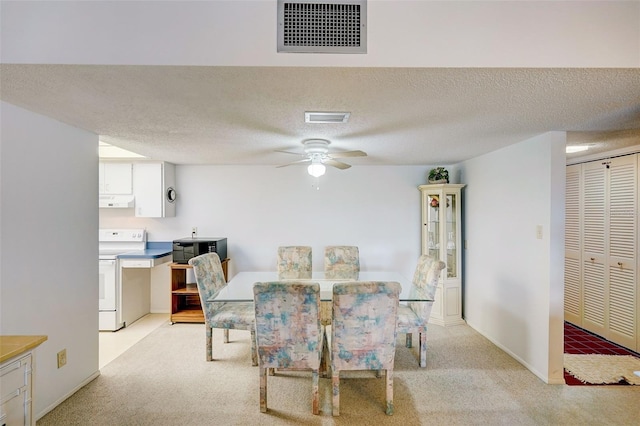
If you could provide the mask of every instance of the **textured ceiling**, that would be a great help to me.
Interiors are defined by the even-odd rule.
[[[302,151],[302,140],[313,138],[330,139],[332,151],[364,150],[370,157],[349,159],[350,164],[427,165],[456,163],[549,131],[570,131],[569,142],[591,143],[594,149],[587,154],[612,148],[606,143],[612,133],[618,146],[640,144],[640,69],[346,68],[294,67],[242,67],[21,65],[1,64],[0,68],[1,100],[101,135],[101,140],[146,156],[179,164],[270,165],[284,164],[297,158],[274,150]],[[352,117],[346,124],[305,124],[304,111],[349,111]]]

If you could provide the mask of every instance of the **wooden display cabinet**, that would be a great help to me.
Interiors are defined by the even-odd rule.
[[[188,269],[192,269],[192,265],[186,264],[173,263],[170,265],[171,271],[171,314],[170,321],[172,324],[177,322],[190,323],[204,323],[204,316],[199,295],[196,284],[187,284],[186,279]],[[228,280],[227,268],[229,259],[227,258],[221,261],[225,281]]]

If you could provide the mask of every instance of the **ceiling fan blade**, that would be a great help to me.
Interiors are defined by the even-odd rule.
[[[308,162],[312,161],[310,160],[312,159],[306,158],[301,160],[300,160],[285,164],[277,166],[276,167],[276,168],[280,168],[292,165],[300,164]]]
[[[332,166],[342,170],[347,169],[351,167],[349,164],[332,159],[327,159],[322,162],[326,165]]]
[[[363,151],[359,150],[355,150],[353,151],[337,152],[333,152],[329,154],[329,157],[334,158],[338,158],[357,157],[362,157],[367,156],[367,153]]]
[[[283,153],[296,155],[301,156],[305,155],[304,153],[288,151],[284,150],[276,150],[273,152],[278,152]]]

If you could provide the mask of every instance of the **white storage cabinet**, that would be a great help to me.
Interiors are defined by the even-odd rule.
[[[422,241],[422,254],[428,254],[446,263],[446,268],[442,270],[429,322],[443,326],[457,325],[466,323],[462,317],[462,310],[461,241],[461,191],[465,184],[431,184],[418,186],[421,193]]]
[[[133,171],[133,182],[135,201],[135,216],[140,217],[152,217],[156,218],[167,217],[175,217],[175,201],[176,197],[175,184],[175,165],[164,162],[139,162],[134,164]]]
[[[132,172],[133,164],[131,163],[115,162],[99,162],[99,194],[132,194]]]
[[[5,362],[0,365],[0,389],[1,393],[0,416],[0,425],[15,426],[30,425],[35,424],[32,418],[32,377],[33,357],[31,352],[13,358]]]

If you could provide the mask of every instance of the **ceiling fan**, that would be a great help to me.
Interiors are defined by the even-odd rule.
[[[323,175],[326,170],[326,165],[334,167],[343,170],[352,167],[349,164],[336,160],[337,158],[360,157],[367,156],[366,152],[360,150],[348,151],[329,153],[328,147],[330,143],[328,140],[320,139],[311,139],[303,141],[304,148],[302,153],[280,150],[275,151],[279,152],[301,156],[305,158],[290,163],[278,166],[276,167],[285,167],[291,165],[306,163],[311,163],[308,167],[308,172],[311,176],[318,177]]]

